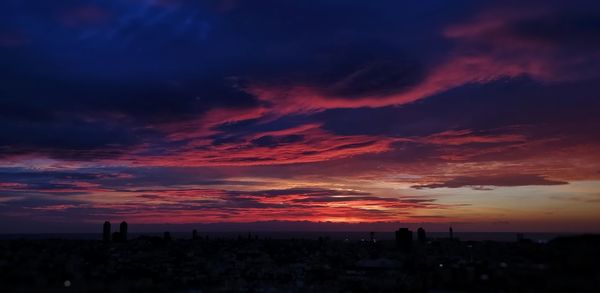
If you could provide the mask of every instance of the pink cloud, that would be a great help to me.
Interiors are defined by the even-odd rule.
[[[351,157],[364,154],[384,152],[390,150],[390,143],[399,140],[395,138],[361,135],[351,136],[335,135],[324,130],[317,124],[309,124],[283,130],[254,134],[235,142],[219,144],[213,144],[211,139],[202,137],[192,141],[180,149],[169,150],[168,154],[159,157],[145,156],[134,156],[131,161],[134,164],[157,166],[224,166],[228,165],[239,166],[250,165],[283,164],[314,162]]]
[[[11,190],[27,188],[28,185],[26,184],[14,182],[0,182],[0,190]]]
[[[526,140],[523,135],[515,134],[487,135],[481,135],[475,134],[470,130],[451,130],[431,135],[417,140],[417,141],[424,143],[447,145],[460,145],[474,143],[497,143],[518,142],[522,142]]]

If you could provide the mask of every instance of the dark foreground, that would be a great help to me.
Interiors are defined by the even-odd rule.
[[[411,247],[400,247],[393,241],[383,241],[303,240],[260,239],[253,236],[236,239],[224,239],[168,240],[156,237],[142,237],[122,243],[108,243],[86,240],[0,240],[0,292],[237,292],[421,292],[425,291],[530,292],[600,292],[600,238],[596,235],[583,236],[558,238],[545,244],[534,243],[526,240],[518,242],[467,242],[446,239],[412,243]]]

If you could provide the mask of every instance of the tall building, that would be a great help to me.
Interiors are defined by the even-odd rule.
[[[398,247],[404,250],[408,250],[411,248],[413,239],[413,232],[407,228],[401,228],[395,232],[396,234],[396,243]]]
[[[103,225],[103,241],[106,242],[110,242],[111,240],[111,225],[109,221],[105,221]]]
[[[128,225],[124,220],[120,225],[120,235],[121,241],[127,241]]]
[[[417,238],[420,243],[425,243],[427,240],[426,233],[424,229],[425,228],[420,227],[417,231]]]
[[[449,236],[450,240],[453,240],[454,238],[453,232],[453,228],[451,227],[449,227]]]
[[[196,229],[194,229],[192,233],[192,238],[193,240],[197,240],[198,238],[198,233]]]

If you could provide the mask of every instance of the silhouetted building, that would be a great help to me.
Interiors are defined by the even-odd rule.
[[[194,229],[192,233],[192,238],[193,240],[197,240],[198,239],[198,235],[197,230]]]
[[[518,242],[522,242],[525,238],[523,233],[518,233],[516,234],[517,240]]]
[[[122,240],[121,233],[116,231],[112,233],[112,238],[113,242],[121,242]]]
[[[523,233],[517,233],[517,242],[520,243],[532,243],[532,240],[525,237]]]
[[[449,237],[452,241],[454,239],[453,230],[453,228],[451,227],[449,227]]]
[[[376,241],[375,234],[374,232],[370,232],[370,241],[371,243],[375,243]]]
[[[120,235],[121,241],[127,241],[128,231],[128,225],[124,220],[120,225]]]
[[[424,229],[425,228],[420,227],[417,231],[417,238],[420,243],[425,243],[427,240],[426,233]]]
[[[164,231],[163,238],[166,241],[171,241],[172,237],[171,239],[171,235],[170,232],[166,231],[165,233]]]
[[[110,242],[111,240],[111,225],[109,221],[105,221],[103,225],[103,241],[106,242]]]
[[[413,232],[407,228],[400,228],[400,229],[396,231],[396,243],[398,247],[404,250],[408,250],[411,248],[413,239]]]

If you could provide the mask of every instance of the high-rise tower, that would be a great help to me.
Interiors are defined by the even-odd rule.
[[[120,235],[121,241],[127,241],[128,225],[124,220],[120,225]]]
[[[110,242],[111,240],[111,225],[109,221],[105,221],[103,225],[103,241],[106,242]]]

